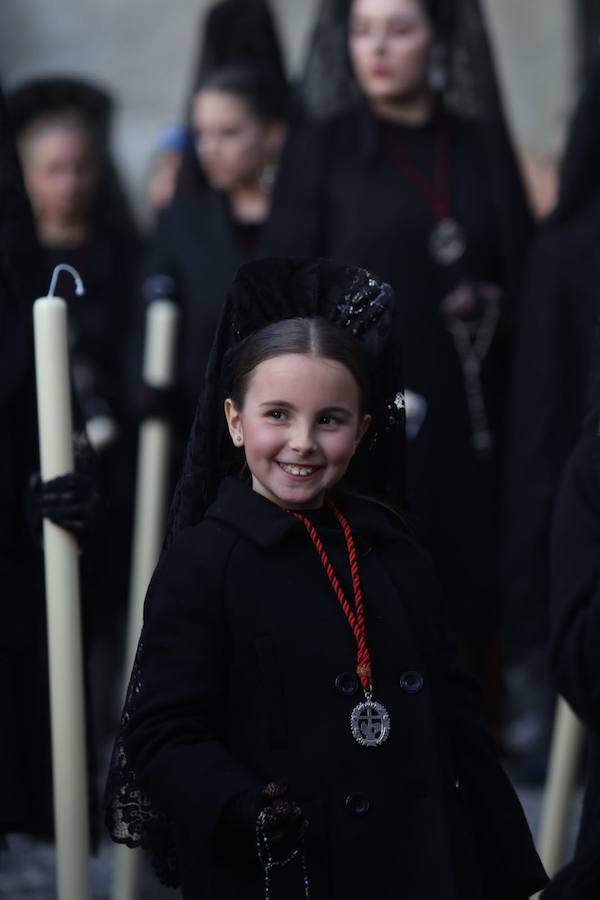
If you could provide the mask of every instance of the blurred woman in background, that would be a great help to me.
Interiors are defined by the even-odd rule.
[[[280,153],[285,136],[285,111],[279,95],[261,69],[242,64],[232,64],[215,69],[205,76],[193,98],[191,116],[193,150],[184,161],[175,198],[160,215],[143,267],[143,276],[168,275],[173,279],[182,317],[176,404],[178,433],[183,443],[187,435],[223,298],[238,267],[246,260],[269,254],[271,197]],[[141,334],[141,315],[137,330]]]
[[[71,333],[75,385],[92,443],[100,452],[116,442],[119,427],[123,365],[123,337],[129,319],[138,240],[108,149],[108,133],[111,110],[111,99],[96,86],[68,79],[52,79],[33,82],[22,86],[10,97],[10,112],[15,125],[26,187],[33,207],[37,236],[42,247],[48,282],[55,265],[69,263],[81,273],[86,289],[86,300],[75,299],[71,278],[60,279],[58,294],[65,296],[70,308]]]
[[[120,617],[127,595],[133,453],[124,395],[125,343],[132,305],[134,276],[138,262],[138,239],[109,151],[110,97],[96,86],[69,79],[46,79],[25,84],[10,96],[10,110],[15,126],[24,179],[34,215],[36,232],[41,249],[46,290],[56,264],[67,263],[80,273],[87,293],[77,298],[71,276],[60,276],[56,291],[68,304],[73,385],[85,423],[88,440],[96,452],[99,483],[109,509],[96,546],[103,549],[102,557],[93,550],[86,556],[87,595],[91,598],[89,628],[93,635],[92,686],[97,734],[109,736],[114,726],[114,656],[119,639]],[[104,552],[110,553],[111,566],[106,568]]]
[[[500,484],[507,353],[507,310],[517,288],[532,222],[505,123],[481,13],[474,0],[324,0],[302,86],[308,116],[321,119],[298,137],[282,170],[281,221],[293,223],[293,247],[367,268],[394,284],[402,306],[409,435],[409,503],[418,532],[433,553],[448,595],[453,620],[471,667],[486,678],[490,691],[495,690],[498,668],[495,653],[499,607]]]
[[[84,571],[103,513],[96,488],[95,473],[78,407],[75,402],[73,442],[75,471],[41,483],[39,469],[32,308],[33,301],[47,290],[40,251],[3,93],[0,89],[0,356],[2,372],[0,387],[0,734],[0,854],[6,849],[5,837],[17,833],[48,840],[53,834],[47,642],[44,596],[42,518],[71,532],[79,541]],[[0,868],[5,872],[20,864],[3,856]]]

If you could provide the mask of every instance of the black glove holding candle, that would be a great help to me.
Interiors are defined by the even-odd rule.
[[[89,474],[71,472],[43,483],[38,472],[30,478],[26,500],[27,516],[31,530],[38,538],[41,534],[42,520],[47,517],[55,524],[75,534],[79,540],[84,540],[94,532],[102,516],[102,502],[93,478]]]

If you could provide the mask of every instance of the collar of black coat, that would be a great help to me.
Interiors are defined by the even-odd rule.
[[[292,515],[253,490],[249,485],[235,478],[227,477],[221,483],[217,497],[207,510],[205,518],[219,521],[231,527],[247,539],[261,547],[268,548],[281,541],[295,529],[302,527]],[[339,493],[335,499],[349,520],[354,534],[377,542],[397,540],[406,529],[401,518],[391,511],[373,501],[345,494]]]

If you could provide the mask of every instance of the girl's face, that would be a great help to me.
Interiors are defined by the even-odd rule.
[[[274,136],[273,129],[254,114],[246,102],[236,95],[220,91],[207,89],[199,92],[194,102],[192,118],[198,160],[210,184],[218,190],[228,191],[256,181],[260,176],[273,151]]]
[[[281,507],[291,509],[315,508],[322,506],[325,493],[342,479],[370,421],[370,416],[361,414],[360,391],[352,374],[343,364],[332,360],[300,354],[287,354],[262,361],[251,374],[242,409],[238,409],[229,398],[225,403],[225,411],[232,439],[237,447],[244,447],[247,464],[251,472],[253,489]]]
[[[97,166],[90,139],[84,131],[56,125],[52,126],[31,139],[24,151],[23,164],[25,181],[32,204],[37,214],[61,221],[67,221],[86,215],[91,204],[97,181]]]
[[[349,34],[349,51],[356,77],[363,91],[370,101],[404,99],[420,93],[427,88],[427,77],[430,53],[433,40],[432,27],[421,0],[353,0],[350,13]]]

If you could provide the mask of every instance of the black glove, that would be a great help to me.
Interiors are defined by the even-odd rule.
[[[295,847],[309,825],[299,805],[287,796],[288,785],[273,781],[258,791],[254,790],[242,793],[231,800],[226,808],[224,818],[227,826],[248,836],[254,836],[259,815],[263,814],[263,831],[271,846]]]
[[[263,831],[271,845],[282,845],[292,847],[296,846],[306,830],[308,824],[299,805],[287,796],[288,788],[286,784],[279,782],[271,782],[261,791],[259,798],[262,802],[261,812],[263,813]]]
[[[42,482],[39,473],[31,476],[26,504],[30,526],[36,535],[40,533],[43,518],[48,518],[55,524],[73,533],[82,541],[91,535],[100,521],[102,506],[101,499],[91,475],[75,472],[63,475],[46,482]]]

